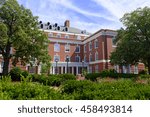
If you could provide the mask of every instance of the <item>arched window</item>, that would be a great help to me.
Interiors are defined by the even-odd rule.
[[[95,61],[99,60],[98,59],[98,52],[96,52],[95,55]]]
[[[54,52],[60,52],[60,44],[56,43],[54,45]]]

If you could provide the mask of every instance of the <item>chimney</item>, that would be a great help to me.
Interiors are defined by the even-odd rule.
[[[66,20],[64,24],[65,27],[70,27],[70,21],[68,20]]]

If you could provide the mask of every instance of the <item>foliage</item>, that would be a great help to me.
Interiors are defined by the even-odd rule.
[[[97,81],[98,78],[107,78],[105,77],[113,78],[117,78],[115,79],[120,78],[135,78],[135,79],[139,76],[136,74],[131,74],[117,73],[115,70],[111,69],[109,70],[103,70],[102,72],[98,73],[90,73],[85,76],[86,79],[93,81]]]
[[[143,70],[139,71],[139,74],[147,74],[148,73],[147,70]]]
[[[98,82],[94,82],[86,80],[82,81],[72,80],[68,80],[64,82],[63,83],[59,88],[60,89],[54,89],[48,86],[43,85],[42,83],[32,82],[31,83],[30,74],[26,79],[25,77],[21,75],[22,82],[12,82],[10,76],[2,76],[0,79],[0,99],[2,99],[9,100],[7,99],[14,100],[59,100],[64,99],[64,100],[68,99],[79,100],[138,100],[149,100],[150,98],[150,85],[148,84],[139,83],[132,81],[134,80],[127,79],[123,79],[115,80],[110,82],[106,81]],[[50,77],[54,77],[56,76],[52,76]]]
[[[150,47],[149,49],[150,43],[150,8],[146,7],[142,8],[139,8],[134,11],[130,13],[126,13],[121,20],[123,24],[124,24],[126,28],[124,30],[122,27],[122,29],[118,31],[117,43],[117,47],[115,51],[111,54],[111,62],[112,64],[125,65],[134,65],[139,63],[137,62],[142,62],[148,67],[148,71],[150,74]]]
[[[4,4],[0,4],[1,5],[0,10],[0,36],[0,54],[2,54],[4,62],[3,70],[3,74],[6,75],[8,73],[8,69],[10,58],[12,61],[13,65],[15,65],[19,62],[20,62],[24,65],[28,63],[32,64],[36,63],[38,64],[42,62],[42,63],[46,63],[49,64],[50,58],[48,54],[48,50],[47,49],[49,41],[44,33],[38,29],[38,18],[34,16],[30,10],[23,7],[18,4],[17,0],[7,0]],[[12,49],[12,53],[11,51]]]
[[[9,73],[13,81],[20,81],[21,80],[20,77],[21,79],[22,70],[18,67],[13,67],[15,68],[11,69]]]

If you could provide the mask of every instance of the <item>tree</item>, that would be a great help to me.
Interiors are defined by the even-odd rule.
[[[143,62],[148,68],[149,75],[150,73],[150,8],[146,7],[144,8],[139,8],[134,11],[130,13],[126,13],[121,20],[125,26],[127,28],[123,29],[123,28],[118,31],[118,35],[116,39],[117,41],[117,46],[116,50],[112,53],[110,58],[112,63],[121,65],[136,64],[139,62]]]
[[[0,54],[2,54],[3,59],[4,63],[3,68],[3,75],[9,74],[8,73],[8,68],[11,60],[14,66],[19,62],[20,62],[24,65],[26,65],[28,63],[33,63],[30,61],[36,60],[37,64],[41,63],[48,63],[50,62],[50,58],[48,54],[48,44],[49,42],[47,37],[44,33],[44,32],[39,30],[38,27],[38,17],[33,16],[32,12],[28,9],[24,8],[21,4],[21,7],[16,0],[8,0],[1,4],[0,7],[1,5],[0,10]],[[11,51],[13,47],[13,52],[11,52]]]

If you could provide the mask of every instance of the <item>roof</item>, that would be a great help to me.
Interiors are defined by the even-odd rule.
[[[91,35],[92,34],[86,31],[87,30],[82,30],[77,28],[71,27],[61,26],[56,23],[54,24],[48,23],[50,22],[46,23],[42,23],[41,20],[38,27],[41,29],[48,30],[56,31],[65,32],[79,34]]]

